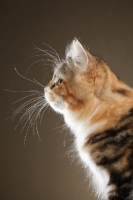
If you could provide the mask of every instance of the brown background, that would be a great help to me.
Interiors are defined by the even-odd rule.
[[[0,6],[1,10],[0,15],[1,22],[0,41],[1,47],[0,60],[1,76],[1,89],[24,90],[42,90],[44,89],[31,83],[19,77],[13,68],[17,68],[20,73],[24,75],[29,66],[39,58],[30,56],[36,51],[33,47],[33,43],[41,48],[47,48],[41,43],[44,42],[55,48],[61,57],[64,56],[65,46],[75,37],[79,38],[85,44],[89,46],[91,52],[104,58],[107,62],[117,74],[121,78],[126,81],[129,85],[133,86],[133,0],[98,0],[76,1],[65,1],[61,0],[56,1],[44,0],[18,0],[14,1],[3,1]],[[84,200],[93,199],[89,189],[89,182],[86,181],[85,174],[79,165],[75,163],[71,163],[72,159],[69,159],[65,153],[71,143],[71,138],[68,133],[64,133],[60,127],[63,123],[61,117],[52,111],[46,111],[43,118],[43,123],[39,124],[39,133],[41,138],[41,142],[36,135],[34,136],[30,128],[27,139],[25,148],[24,145],[25,130],[20,134],[23,125],[20,125],[15,132],[15,127],[20,117],[17,117],[14,121],[5,119],[11,116],[12,110],[21,105],[21,102],[12,105],[12,103],[27,94],[5,92],[1,90],[2,101],[0,105],[1,115],[0,152],[0,199],[3,200],[64,200]],[[49,67],[44,71],[45,67],[36,63],[29,71],[27,75],[28,78],[35,78],[44,85],[50,80],[52,74],[48,72],[52,69]],[[44,82],[44,75],[48,73],[46,77]]]

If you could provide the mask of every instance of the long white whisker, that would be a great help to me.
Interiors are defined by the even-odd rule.
[[[31,67],[35,64],[42,61],[46,61],[43,59],[45,58],[38,60],[34,62],[30,65],[26,71],[25,75],[27,75],[28,72]]]
[[[28,95],[18,100],[17,100],[11,104],[14,104],[22,100],[31,96],[38,95],[35,93]],[[40,93],[40,95],[42,94],[44,93]]]
[[[36,49],[42,52],[48,53],[47,52],[51,53],[51,51],[47,50],[43,50],[38,47],[34,44],[33,45],[35,48]],[[44,42],[43,44],[45,45],[51,48],[53,50],[52,54],[53,52],[55,56],[56,55],[58,59],[60,59],[58,54],[57,53],[53,48],[48,45],[46,45]]]
[[[37,120],[36,122],[36,129],[37,135],[39,139],[40,141],[41,139],[38,131]]]
[[[46,77],[46,75],[47,75],[53,70],[48,71],[46,74],[45,72],[44,81]]]
[[[16,129],[20,122],[22,122],[22,124],[25,119],[26,117],[27,119],[27,115],[30,121],[30,125],[32,121],[31,118],[30,118],[36,109],[37,109],[36,106],[41,103],[39,102],[37,102],[37,103],[33,105],[29,108],[26,110],[26,111],[21,117],[16,127],[15,127]],[[28,119],[24,126],[22,130],[20,131],[22,132],[28,121]],[[30,117],[29,116],[30,114]],[[22,119],[23,119],[23,120],[22,121]]]
[[[44,109],[40,117],[40,123],[41,123],[43,115],[44,115],[44,113],[48,107],[47,102],[42,109],[44,108]]]
[[[18,72],[16,68],[15,69],[15,70],[20,77],[24,78],[24,79],[34,83],[37,84],[37,83],[32,80],[29,79],[23,76]]]
[[[44,87],[41,83],[39,83],[34,77],[33,79],[34,81],[41,86]]]
[[[27,74],[31,67],[37,63],[39,63],[40,61],[41,65],[48,65],[53,66],[55,63],[57,66],[57,61],[55,61],[48,59],[43,59],[45,58],[38,60],[34,62],[30,65],[26,71],[25,75],[27,75]],[[51,65],[49,64],[45,64],[47,61],[53,63]],[[44,54],[44,56],[49,56],[46,54]]]
[[[35,114],[39,112],[38,111],[34,113],[34,110],[30,116],[33,114],[32,118],[29,118],[30,120],[29,125],[31,125],[31,128],[33,126],[34,127],[35,123],[37,123],[37,120],[38,116],[34,121],[33,123],[33,120],[37,114]],[[27,120],[23,127],[21,131],[22,132],[26,125],[28,121],[28,119]],[[37,134],[40,139],[38,132]],[[39,108],[40,106],[41,105],[38,106]],[[41,106],[41,107],[42,107],[43,106]],[[35,108],[35,110],[36,110],[36,109]],[[29,127],[30,126],[28,126],[28,127]],[[33,129],[34,129],[34,128],[33,128]]]
[[[35,57],[33,56],[40,52],[39,50],[35,52],[29,57]]]
[[[5,89],[2,89],[9,92],[14,92],[19,93],[23,92],[21,93],[30,92],[28,93],[33,92],[31,93],[35,92],[38,93],[42,91],[33,90],[25,91],[17,91]]]
[[[56,65],[59,64],[62,61],[60,60],[59,56],[56,51],[51,47],[50,46],[44,43],[42,43],[50,48],[55,52],[51,52],[54,53],[55,56],[54,56],[53,55],[49,53],[50,51],[47,50],[43,50],[38,47],[36,45],[33,44],[36,49],[40,50],[40,51],[44,52],[46,54],[51,57],[54,60],[54,63],[56,63]],[[55,57],[56,56],[56,57]]]
[[[27,101],[24,103],[17,109],[13,112],[13,114],[12,118],[14,119],[16,115],[22,111],[23,110],[25,109],[23,108],[27,108],[25,107],[32,103],[37,101],[43,97],[34,97],[36,98],[32,98],[32,99]]]
[[[59,61],[60,61],[60,58],[58,54],[55,50],[55,49],[51,47],[52,46],[45,44],[47,43],[43,43],[44,45],[49,47],[49,48],[53,50]]]

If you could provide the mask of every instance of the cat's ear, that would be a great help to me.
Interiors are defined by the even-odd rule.
[[[87,68],[89,64],[89,62],[87,54],[85,50],[81,44],[76,38],[75,41],[74,39],[68,48],[66,52],[66,58],[71,58],[73,61],[75,66],[81,70],[82,71],[86,71]]]

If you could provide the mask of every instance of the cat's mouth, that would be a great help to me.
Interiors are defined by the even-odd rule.
[[[45,92],[44,96],[45,94],[45,98],[49,105],[57,112],[61,113],[62,114],[65,107],[65,104],[61,96],[60,96],[56,94],[52,91],[46,87],[44,90]]]

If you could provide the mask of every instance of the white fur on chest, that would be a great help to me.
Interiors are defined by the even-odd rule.
[[[97,193],[97,194],[101,196],[101,193],[103,198],[106,197],[107,189],[107,185],[109,180],[109,176],[107,172],[96,165],[91,158],[91,156],[88,151],[87,153],[83,148],[85,144],[87,136],[91,133],[97,130],[97,129],[100,130],[100,129],[106,122],[104,121],[93,125],[89,125],[89,119],[86,119],[79,122],[76,122],[73,117],[74,116],[66,115],[65,116],[65,120],[67,124],[75,135],[75,141],[76,147],[78,151],[80,157],[87,168],[88,166],[92,175],[93,186]]]

